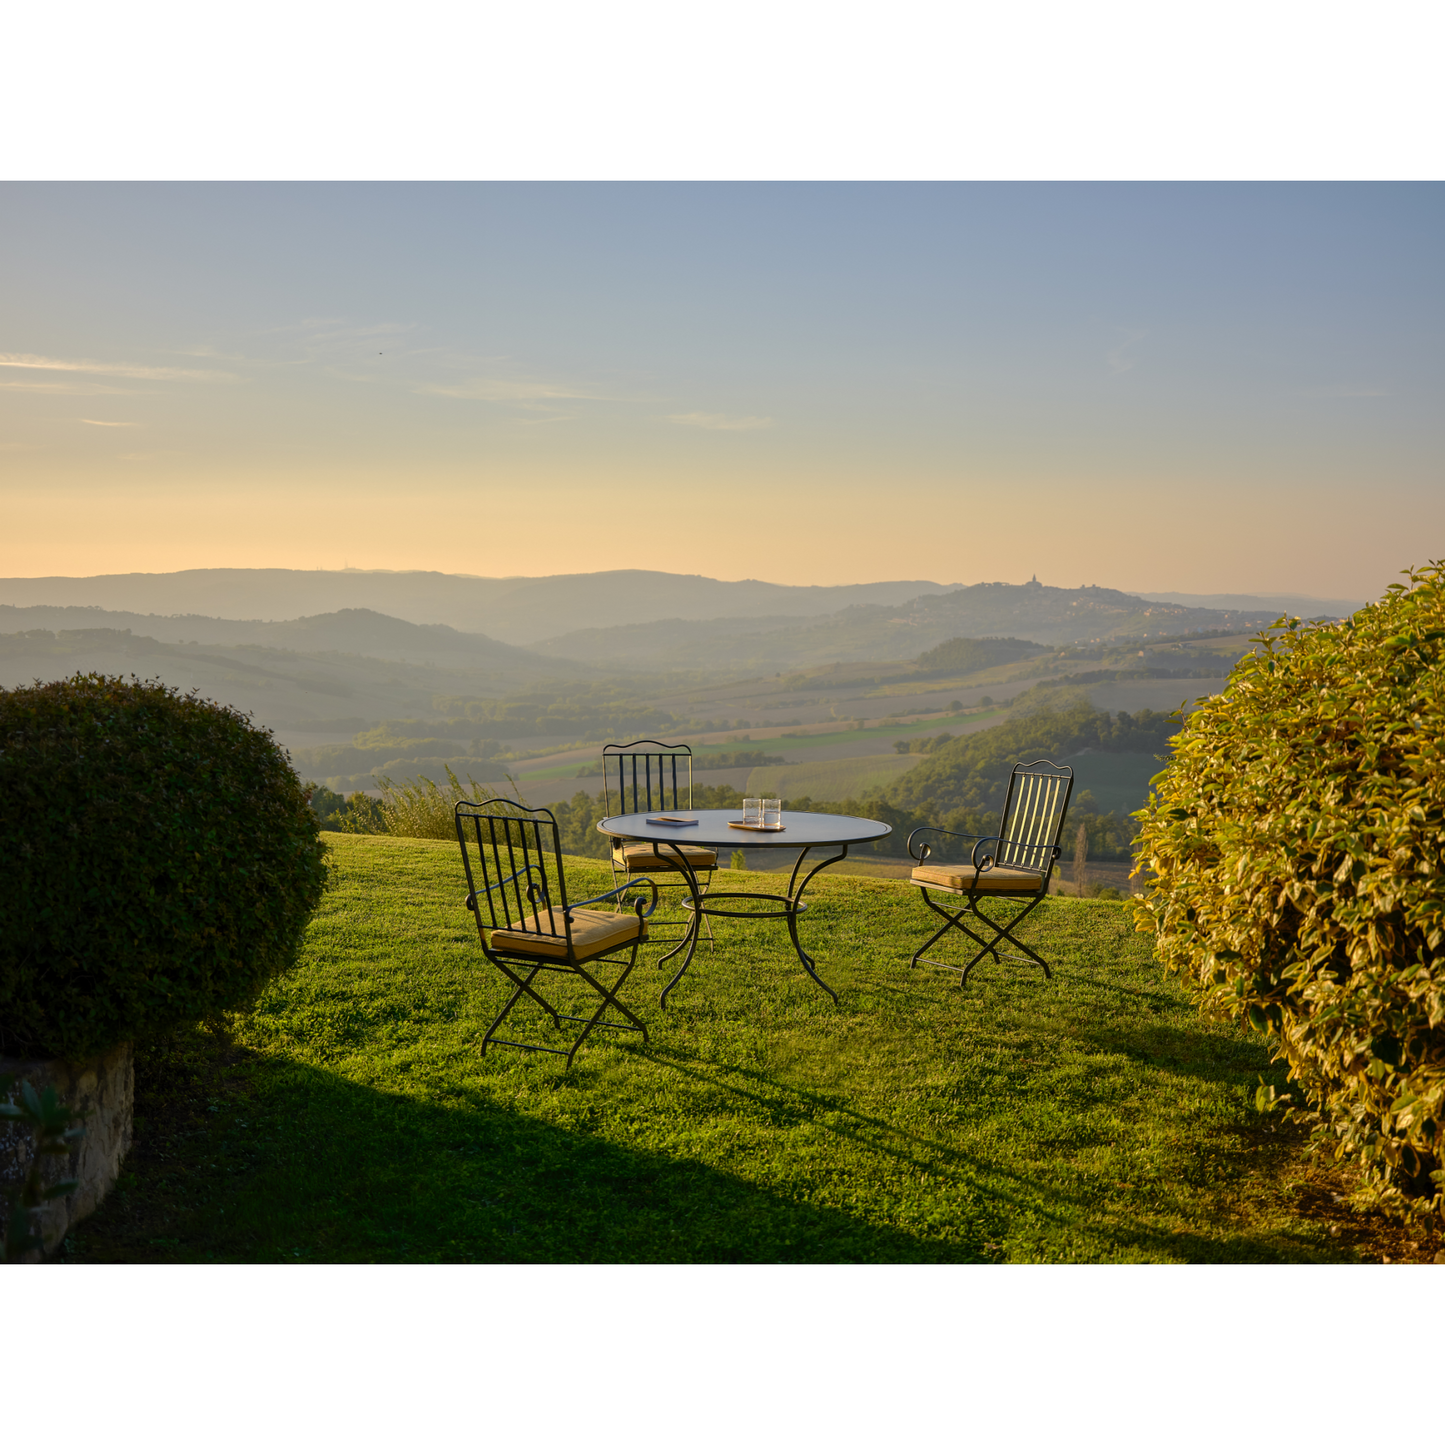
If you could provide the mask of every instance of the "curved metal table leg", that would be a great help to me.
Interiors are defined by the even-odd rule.
[[[687,971],[697,947],[703,913],[702,896],[699,890],[695,871],[688,862],[682,848],[673,843],[665,843],[661,846],[671,847],[676,854],[679,868],[682,872],[691,896],[692,918],[687,932],[682,942],[659,960],[659,966],[668,959],[673,957],[686,945],[686,953],[682,963],[671,980],[663,989],[660,996],[660,1007],[665,1008],[669,994]]]
[[[802,848],[789,880],[787,896],[766,895],[785,905],[781,913],[761,914],[757,917],[785,918],[792,944],[808,976],[837,1003],[838,995],[817,973],[814,959],[802,948],[796,921],[807,906],[802,903],[802,895],[813,878],[825,868],[845,858],[848,851],[847,844],[838,844],[840,852],[817,863],[798,884],[798,875],[811,848]],[[678,850],[680,859],[692,895],[691,906],[695,916],[687,939],[688,951],[680,968],[662,992],[660,1003],[664,1008],[669,994],[685,974],[695,952],[704,913],[708,911],[697,887],[695,877]],[[717,911],[724,916],[750,916],[721,909]],[[666,957],[671,957],[682,948],[681,944]]]
[[[835,991],[823,981],[816,971],[813,960],[802,947],[798,936],[797,923],[802,895],[809,883],[823,869],[847,857],[848,844],[840,844],[841,851],[837,856],[824,859],[808,872],[801,885],[794,889],[794,885],[809,849],[805,848],[801,851],[790,878],[788,891],[790,900],[787,915],[788,926],[792,943],[808,975],[838,1003],[838,997]]]

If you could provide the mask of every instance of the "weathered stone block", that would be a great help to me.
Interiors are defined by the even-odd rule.
[[[41,1174],[48,1184],[71,1177],[80,1180],[76,1192],[48,1203],[41,1219],[45,1253],[55,1251],[71,1227],[95,1211],[119,1177],[120,1165],[133,1140],[134,1053],[132,1044],[126,1042],[99,1056],[82,1061],[13,1059],[0,1056],[0,1074],[14,1074],[18,1083],[27,1079],[38,1092],[53,1086],[61,1103],[75,1111],[85,1111],[84,1134],[67,1155],[44,1159]],[[0,1230],[7,1221],[10,1189],[20,1181],[29,1166],[33,1135],[26,1126],[0,1124]]]

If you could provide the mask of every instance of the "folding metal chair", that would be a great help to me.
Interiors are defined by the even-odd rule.
[[[1060,856],[1059,842],[1073,783],[1073,769],[1041,760],[1012,768],[998,836],[980,837],[927,827],[914,830],[908,841],[909,855],[918,861],[909,880],[921,889],[925,904],[946,921],[913,956],[910,967],[921,961],[960,973],[961,988],[976,964],[985,957],[1037,963],[1051,979],[1048,963],[1013,932],[1046,896],[1053,864]],[[964,965],[950,964],[923,955],[951,929],[957,929],[978,945],[978,951]],[[933,851],[950,846],[922,841],[925,834],[974,843],[967,863],[929,864]],[[1028,901],[1022,911],[1000,922],[986,915],[978,905],[985,899]],[[939,904],[931,893],[965,900],[955,911]],[[989,932],[984,938],[964,921],[966,914]],[[1023,953],[1001,953],[999,944],[1005,940]]]
[[[556,817],[546,808],[529,809],[498,798],[481,803],[460,801],[453,810],[468,888],[465,904],[475,915],[484,956],[514,985],[511,996],[484,1035],[481,1054],[492,1044],[565,1055],[568,1067],[594,1027],[641,1032],[647,1042],[647,1026],[617,997],[634,966],[657,898],[656,886],[647,878],[632,880],[600,896],[568,904]],[[554,1048],[495,1035],[524,994],[542,1008],[556,1027],[564,1020],[584,1025],[571,1048]],[[590,1017],[562,1013],[538,991],[537,977],[548,972],[570,975],[592,989],[602,1000]],[[647,908],[640,896],[627,912],[602,911],[594,907],[645,883],[652,892]],[[597,975],[596,963],[621,962],[626,954],[619,976],[609,988]],[[616,1023],[602,1017],[612,1007],[631,1023]]]
[[[604,803],[608,816],[657,811],[690,811],[692,807],[692,750],[686,744],[672,745],[649,739],[622,744],[608,744],[603,747]],[[615,883],[635,875],[653,876],[682,872],[671,847],[663,848],[649,842],[632,842],[613,838],[610,857]],[[717,850],[679,842],[681,850],[697,878],[700,893],[706,895],[717,869]],[[687,890],[682,878],[659,881],[658,887]],[[684,932],[678,948],[687,940],[688,921],[675,925]],[[659,967],[678,950],[674,949],[659,960]],[[671,921],[654,927],[673,928]],[[711,925],[704,916],[710,942]]]

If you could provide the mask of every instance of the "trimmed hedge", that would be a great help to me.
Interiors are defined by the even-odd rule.
[[[306,793],[271,735],[236,712],[156,683],[90,675],[0,693],[0,810],[6,836],[0,864],[0,1052],[76,1058],[249,1003],[268,980],[296,963],[306,922],[320,900],[326,877],[325,851]]]
[[[1235,666],[1228,689],[1194,711],[1174,741],[1174,753],[1141,817],[1140,860],[1158,876],[1140,916],[1140,927],[1156,929],[1161,959],[1188,981],[1199,999],[1268,1033],[1303,1097],[1318,1137],[1366,1166],[1366,1197],[1400,1208],[1441,1211],[1445,1181],[1445,811],[1445,570],[1434,563],[1343,624],[1308,626],[1282,622],[1262,636],[1262,649]]]

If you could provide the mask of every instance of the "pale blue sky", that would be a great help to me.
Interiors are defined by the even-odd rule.
[[[1444,553],[1445,191],[1437,184],[374,184],[8,185],[0,189],[0,468],[12,524],[0,541],[0,573],[24,575],[239,565],[434,567],[449,571],[540,573],[632,564],[785,582],[1025,580],[1164,588],[1373,595],[1405,565]],[[669,501],[669,541],[645,555],[633,551],[622,504],[646,496]]]

